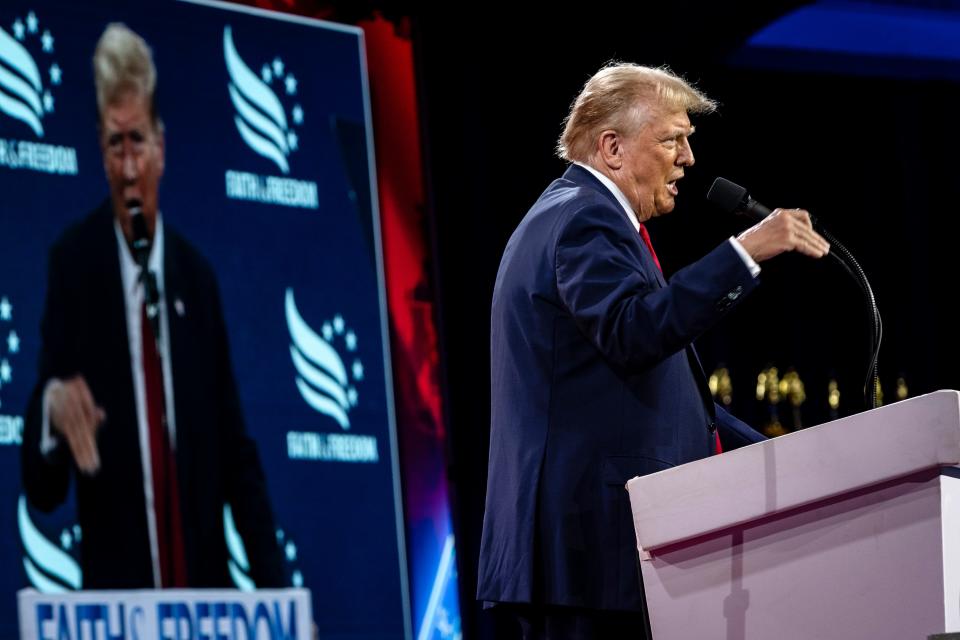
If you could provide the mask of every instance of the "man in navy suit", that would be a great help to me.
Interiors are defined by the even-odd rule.
[[[245,433],[215,278],[209,264],[161,218],[157,200],[164,167],[163,128],[154,104],[155,70],[148,45],[124,25],[112,24],[103,32],[94,57],[102,155],[112,197],[95,211],[68,229],[51,248],[38,380],[28,408],[22,455],[23,482],[29,502],[46,511],[62,503],[75,475],[84,588],[231,587],[223,522],[223,506],[228,503],[246,548],[251,579],[260,587],[284,587],[283,567],[256,444]],[[142,212],[149,246],[137,250],[130,203]],[[146,282],[154,283],[160,294],[153,309]],[[135,257],[142,250],[146,268]]]
[[[757,286],[758,263],[789,250],[820,258],[830,247],[813,229],[807,211],[778,209],[766,221],[727,241],[665,282],[643,222],[673,210],[679,181],[694,162],[689,115],[713,111],[715,104],[672,72],[629,64],[612,64],[591,77],[573,104],[559,146],[560,156],[574,164],[540,196],[509,240],[497,275],[492,308],[492,404],[488,486],[480,558],[478,597],[519,619],[525,638],[642,638],[647,631],[633,525],[625,483],[631,478],[714,455],[719,439],[728,450],[760,440],[762,436],[714,404],[692,342]]]

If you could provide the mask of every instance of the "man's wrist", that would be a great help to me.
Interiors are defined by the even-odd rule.
[[[751,275],[755,278],[759,275],[761,269],[759,265],[744,247],[740,240],[735,237],[731,236],[729,240],[734,249],[742,259],[745,265],[750,271]]]

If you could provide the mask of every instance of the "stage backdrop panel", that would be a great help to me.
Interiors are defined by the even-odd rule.
[[[379,229],[363,36],[359,29],[217,3],[182,2],[100,3],[13,2],[0,6],[0,475],[0,566],[19,569],[0,572],[0,638],[16,634],[15,591],[28,584],[45,590],[83,588],[77,560],[82,538],[71,501],[50,516],[30,509],[23,500],[19,476],[19,447],[27,398],[35,382],[48,248],[61,231],[100,203],[108,194],[97,141],[97,116],[90,57],[106,23],[124,21],[151,44],[158,70],[158,103],[165,124],[166,170],[159,197],[164,221],[184,234],[212,264],[220,286],[236,374],[249,430],[263,460],[291,585],[310,588],[321,638],[396,638],[411,637]],[[225,509],[225,531],[232,554],[231,572],[238,587],[249,588],[241,542]]]

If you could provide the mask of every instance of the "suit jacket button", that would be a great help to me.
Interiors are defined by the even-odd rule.
[[[743,293],[743,286],[738,286],[719,298],[716,303],[717,308],[721,311],[725,311],[730,308],[734,301]]]

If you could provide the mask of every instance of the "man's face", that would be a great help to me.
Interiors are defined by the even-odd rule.
[[[688,139],[694,130],[687,114],[684,110],[671,111],[662,107],[651,107],[647,113],[647,121],[634,136],[620,138],[620,167],[611,170],[613,180],[624,193],[641,221],[673,211],[678,193],[677,181],[683,177],[685,167],[694,165],[694,157]]]
[[[132,230],[126,203],[133,199],[140,200],[150,236],[154,233],[158,208],[158,195],[159,183],[164,171],[164,145],[162,134],[153,126],[145,98],[133,93],[128,93],[103,110],[101,125],[101,147],[106,175],[109,182],[114,213],[128,241],[132,241]]]

